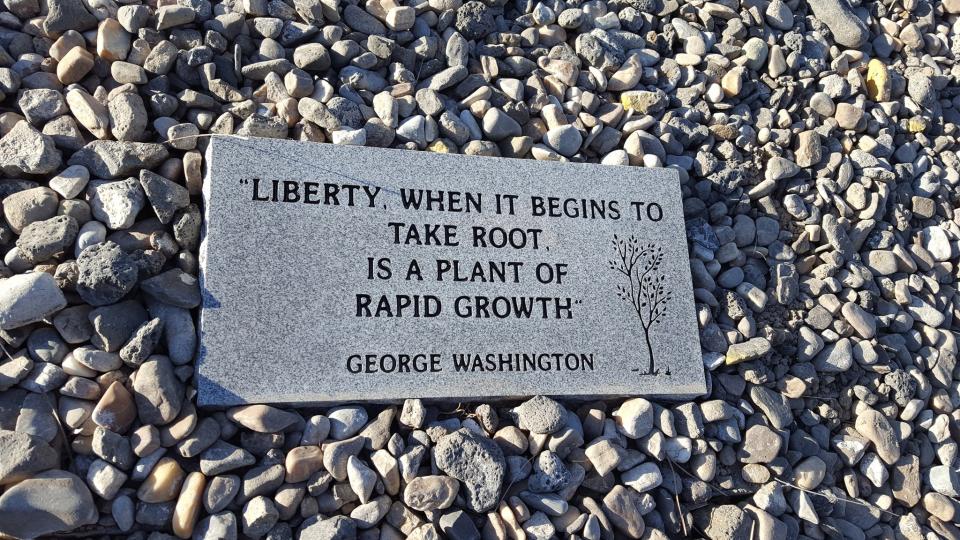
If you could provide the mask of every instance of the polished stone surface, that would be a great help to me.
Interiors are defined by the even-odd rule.
[[[670,170],[463,156],[267,139],[216,137],[209,144],[204,195],[206,208],[201,255],[203,297],[198,385],[200,405],[220,406],[255,402],[308,403],[419,398],[495,398],[533,395],[580,396],[646,395],[682,398],[705,392],[678,176]]]

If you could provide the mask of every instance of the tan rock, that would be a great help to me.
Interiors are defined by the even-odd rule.
[[[390,495],[395,495],[399,493],[400,483],[400,477],[398,463],[395,457],[391,455],[388,451],[382,449],[375,452],[371,455],[371,460],[374,468],[380,476],[386,493]]]
[[[798,145],[795,154],[795,161],[798,166],[803,167],[808,167],[818,164],[822,157],[822,147],[819,134],[813,130],[809,130],[803,132],[798,135]]]
[[[106,139],[110,137],[109,122],[109,114],[107,108],[86,92],[76,88],[66,93],[66,100],[71,113],[82,126],[86,128],[89,132],[99,139]]]
[[[202,498],[206,484],[206,477],[200,472],[192,472],[186,478],[175,506],[172,521],[172,528],[175,535],[182,539],[190,539],[200,510]]]
[[[60,81],[64,84],[71,84],[82,80],[94,66],[94,55],[81,47],[74,47],[68,51],[57,65],[56,73]]]
[[[162,446],[167,447],[172,446],[187,437],[193,430],[196,426],[198,419],[195,406],[189,402],[184,404],[179,412],[178,416],[174,421],[159,427],[158,429]]]
[[[441,510],[447,508],[453,503],[459,489],[459,483],[456,479],[445,476],[424,476],[415,478],[408,483],[404,491],[403,498],[405,504],[411,508],[418,511]]]
[[[742,90],[742,68],[734,68],[723,75],[720,83],[725,95],[731,97],[739,94]]]
[[[816,456],[810,456],[796,465],[794,468],[795,482],[800,488],[810,490],[815,488],[820,485],[824,478],[826,473],[826,464],[822,459]]]
[[[184,154],[183,161],[183,167],[185,183],[191,195],[197,195],[201,193],[202,183],[203,179],[202,172],[202,154],[198,151],[189,151]]]
[[[130,426],[138,414],[132,396],[120,381],[114,381],[103,394],[93,412],[92,418],[95,423],[117,433],[124,433]]]
[[[385,21],[387,25],[391,30],[398,31],[409,30],[413,26],[416,17],[416,13],[413,7],[407,6],[391,7],[386,14]]]
[[[127,33],[116,19],[108,18],[103,20],[98,28],[96,45],[97,47],[97,54],[103,59],[112,61],[117,60],[123,60],[126,58],[131,46],[131,35]]]
[[[85,41],[82,35],[78,32],[74,30],[68,30],[61,35],[51,46],[49,52],[49,56],[55,60],[60,62],[69,51],[75,47],[85,47]]]
[[[834,117],[837,121],[840,128],[846,130],[854,130],[860,121],[863,115],[863,109],[854,104],[846,103],[838,103]]]
[[[262,433],[273,433],[282,431],[300,418],[296,414],[266,405],[249,405],[232,408],[228,410],[227,415],[229,419],[248,429]]]
[[[628,135],[623,148],[627,154],[631,165],[636,166],[642,165],[643,161],[644,152],[639,132],[635,131]]]
[[[140,500],[149,503],[156,503],[172,501],[178,496],[185,474],[179,464],[173,458],[163,457],[155,466],[138,490],[137,495]]]
[[[323,452],[319,446],[302,446],[291,449],[287,454],[285,462],[286,476],[285,481],[288,483],[295,483],[304,481],[310,477],[313,473],[321,469],[323,465]]]

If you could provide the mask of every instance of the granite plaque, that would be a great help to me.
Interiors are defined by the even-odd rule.
[[[478,157],[264,139],[215,137],[208,146],[204,195],[206,211],[200,258],[203,294],[198,365],[199,404],[213,406],[260,402],[304,404],[337,401],[386,401],[407,398],[496,398],[534,395],[587,396],[639,395],[689,397],[705,392],[678,176],[673,170]]]

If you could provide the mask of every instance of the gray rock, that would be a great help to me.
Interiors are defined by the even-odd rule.
[[[64,308],[67,304],[65,297],[52,276],[44,272],[33,272],[28,274],[15,275],[0,281],[0,329],[7,330],[16,329],[31,323],[43,320]]]
[[[24,90],[18,101],[18,105],[24,116],[33,126],[41,126],[48,121],[65,114],[69,111],[62,93],[53,89],[40,88]]]
[[[110,121],[110,131],[118,141],[132,142],[142,140],[149,120],[147,111],[143,101],[139,94],[132,92],[123,92],[111,98],[107,104]]]
[[[0,169],[6,174],[12,176],[23,174],[49,174],[60,168],[62,157],[60,152],[56,147],[54,141],[51,137],[38,131],[26,121],[20,121],[0,139]]]
[[[536,460],[534,461],[532,474],[528,481],[528,489],[534,493],[550,493],[559,491],[566,487],[571,478],[571,474],[562,460],[556,453],[549,451],[545,451],[540,453]]]
[[[135,521],[135,506],[132,499],[126,495],[121,495],[114,499],[111,505],[111,514],[119,529],[125,532],[131,530]]]
[[[836,342],[828,345],[816,356],[815,365],[818,371],[829,373],[841,373],[846,371],[852,366],[853,360],[853,351],[851,342],[848,338],[844,338]]]
[[[60,196],[66,199],[70,199],[74,198],[81,193],[86,186],[89,180],[89,172],[83,166],[70,166],[63,170],[56,176],[50,179],[49,184],[50,188],[57,192]]]
[[[931,487],[938,493],[951,497],[956,497],[960,496],[960,473],[946,465],[936,465],[929,470],[928,479]]]
[[[197,344],[197,336],[193,318],[189,310],[153,301],[148,303],[148,311],[151,317],[159,318],[164,326],[163,339],[167,354],[172,362],[176,365],[183,365],[193,360]]]
[[[347,464],[349,457],[357,455],[363,448],[365,443],[365,438],[356,436],[345,440],[327,443],[322,446],[323,452],[323,462],[324,466],[337,481],[344,481],[347,477]]]
[[[108,306],[96,308],[89,313],[89,319],[94,331],[91,341],[93,345],[104,351],[115,352],[119,350],[137,328],[148,320],[146,310],[136,301],[130,300]]]
[[[455,26],[458,32],[465,38],[469,40],[480,40],[495,29],[495,23],[493,15],[487,5],[477,0],[472,0],[465,3],[457,9],[456,13]]]
[[[567,410],[556,401],[543,396],[535,396],[512,410],[513,414],[519,428],[538,434],[551,434],[563,427],[567,416]]]
[[[97,24],[97,18],[90,13],[84,4],[68,0],[47,0],[48,9],[47,15],[43,22],[43,28],[49,34],[60,34],[68,30],[73,30],[81,32],[95,28]]]
[[[176,211],[187,206],[190,202],[189,193],[185,187],[145,169],[140,171],[140,184],[150,204],[161,223],[169,223],[173,218]]]
[[[490,439],[464,429],[441,437],[434,448],[433,455],[437,467],[448,475],[460,481],[465,492],[467,509],[477,512],[484,512],[494,507],[499,500],[500,492],[506,472],[506,465],[502,450]]]
[[[54,328],[46,327],[42,328],[38,328],[31,333],[27,341],[27,346],[30,357],[37,361],[51,362],[58,365],[69,352],[69,348],[65,342]]]
[[[779,393],[765,386],[751,385],[750,390],[750,397],[753,402],[764,414],[772,426],[776,429],[784,429],[794,421],[788,405],[784,397]]]
[[[181,408],[184,397],[184,388],[174,372],[173,366],[165,356],[153,356],[142,364],[138,369],[134,378],[133,393],[137,406],[139,417],[143,423],[157,425],[165,425],[175,419]]]
[[[331,61],[329,53],[324,45],[319,43],[309,43],[300,46],[295,49],[293,53],[293,61],[296,66],[306,71],[319,73],[325,71],[330,68]]]
[[[234,499],[240,490],[241,482],[238,477],[231,475],[220,475],[211,478],[206,487],[203,500],[205,509],[211,513],[215,513],[219,512],[228,506]],[[214,441],[215,446],[218,441]]]
[[[898,434],[885,416],[879,412],[869,408],[866,408],[855,415],[855,430],[872,442],[878,456],[889,465],[896,463],[901,457],[900,439]]]
[[[31,223],[24,228],[16,244],[21,255],[30,263],[35,264],[49,260],[58,254],[65,252],[73,243],[78,233],[78,224],[74,218],[60,215],[46,220]]]
[[[345,516],[334,516],[330,518],[325,518],[322,516],[316,515],[305,520],[301,526],[299,534],[299,540],[355,540],[357,537],[357,528],[355,522],[351,519]]]
[[[93,245],[83,250],[77,259],[78,275],[76,289],[78,294],[88,303],[95,306],[107,305],[118,301],[131,291],[138,281],[138,269],[134,259],[128,255],[115,243],[109,241],[104,243]]]
[[[478,540],[481,538],[480,533],[469,515],[462,511],[458,510],[443,514],[440,518],[438,523],[440,528],[446,536],[452,540]]]
[[[741,462],[746,464],[759,463],[765,464],[771,462],[779,453],[782,443],[780,436],[775,432],[766,426],[762,425],[754,425],[747,429],[743,439],[743,443],[738,453],[738,456]]]
[[[367,422],[368,418],[366,410],[360,406],[346,406],[335,408],[330,410],[327,415],[330,425],[329,436],[336,440],[343,440],[351,437],[360,431]]]
[[[0,430],[0,485],[12,484],[33,476],[42,471],[55,468],[59,465],[59,454],[42,439],[32,435],[15,431]]]
[[[189,204],[186,208],[182,209],[175,214],[172,222],[172,226],[174,237],[177,242],[182,248],[190,251],[195,250],[198,244],[202,220],[199,208],[194,204]]]
[[[111,229],[126,229],[131,227],[144,204],[144,193],[135,177],[118,181],[91,181],[87,188],[87,197],[94,217],[105,224]]]
[[[735,505],[726,504],[711,508],[700,518],[703,522],[699,523],[708,538],[716,540],[749,540],[751,536],[751,531],[753,524],[753,520],[751,516]]]
[[[613,526],[629,538],[640,538],[646,528],[642,515],[639,509],[640,505],[638,500],[640,496],[637,492],[616,484],[603,498],[603,512]]]
[[[279,513],[276,508],[276,506],[271,499],[263,496],[259,496],[252,499],[244,505],[241,520],[243,533],[248,537],[257,538],[265,535],[276,523],[279,517]]]
[[[350,28],[368,35],[382,35],[386,33],[386,28],[381,22],[358,6],[349,4],[343,8],[343,20]]]
[[[163,331],[163,321],[159,318],[154,318],[140,325],[133,333],[119,351],[119,356],[127,365],[135,367],[141,365],[153,352],[155,348],[160,341]]]
[[[846,0],[809,0],[808,4],[818,20],[822,21],[832,32],[837,43],[846,47],[853,49],[859,48],[868,40],[869,34],[867,27],[861,19],[855,14]]]
[[[96,177],[110,179],[126,176],[137,173],[142,169],[153,169],[169,156],[165,147],[160,144],[102,140],[97,140],[89,143],[72,155],[68,163],[72,165],[81,165],[85,167]]]
[[[209,515],[198,522],[193,533],[193,540],[237,540],[237,523],[235,515],[231,512],[225,511],[215,514]]]
[[[582,143],[583,138],[579,131],[572,125],[564,125],[552,129],[546,132],[543,138],[543,142],[562,155],[568,157],[572,156],[578,152]]]
[[[251,465],[256,461],[256,458],[246,450],[239,448],[221,440],[219,440],[201,454],[200,459],[200,468],[203,473],[208,476],[214,476],[222,473]],[[237,487],[239,490],[239,478]]]
[[[141,290],[155,300],[162,303],[186,309],[194,308],[200,305],[201,298],[198,280],[193,276],[175,268],[162,273],[156,276],[143,280],[140,284]]]
[[[522,128],[515,120],[498,108],[493,107],[486,112],[482,120],[482,128],[484,133],[493,141],[499,141],[509,137],[516,137],[522,135]]]
[[[52,470],[40,473],[11,487],[0,496],[0,534],[23,538],[34,538],[57,532],[70,531],[78,527],[97,523],[98,513],[89,489],[82,480],[70,472],[59,470]]]
[[[93,454],[125,471],[132,469],[136,462],[136,458],[132,450],[129,439],[100,426],[97,426],[93,434],[91,442],[91,447]]]
[[[639,439],[645,436],[652,430],[653,426],[654,417],[652,404],[644,398],[636,398],[625,401],[612,415],[617,425],[617,430],[629,438],[634,439]]]

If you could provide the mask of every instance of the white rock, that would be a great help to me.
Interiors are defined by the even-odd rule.
[[[363,146],[366,142],[366,131],[362,129],[347,129],[332,132],[333,144]]]
[[[92,491],[104,499],[109,500],[113,499],[127,479],[127,475],[112,465],[101,459],[98,459],[91,464],[88,470],[86,478],[88,485]]]
[[[951,259],[952,250],[949,238],[945,230],[937,226],[930,226],[923,229],[920,234],[923,247],[929,251],[936,261],[947,261]]]
[[[662,475],[656,463],[650,462],[645,462],[621,474],[621,479],[623,483],[640,493],[643,493],[659,486],[662,482]]]
[[[889,476],[885,464],[876,454],[870,453],[865,455],[859,464],[859,470],[874,486],[881,487],[885,484]]]
[[[93,216],[113,230],[126,229],[132,226],[137,215],[143,207],[145,202],[145,197],[138,180],[134,178],[129,178],[124,180],[114,181],[97,180],[90,183],[87,189],[87,195]]]
[[[55,191],[65,199],[72,199],[81,193],[88,183],[90,176],[86,168],[81,165],[71,165],[65,169],[59,174],[50,179],[49,183],[49,187]]]
[[[347,464],[347,474],[351,488],[358,496],[361,503],[367,503],[369,500],[377,481],[378,475],[359,459],[355,456],[349,456]]]
[[[77,238],[75,250],[75,256],[78,256],[85,248],[105,241],[107,229],[103,224],[95,220],[91,220],[84,224],[80,229]]]
[[[66,307],[67,303],[53,276],[44,272],[33,272],[26,274],[15,275],[0,281],[0,329],[6,330],[18,328],[44,319]]]

